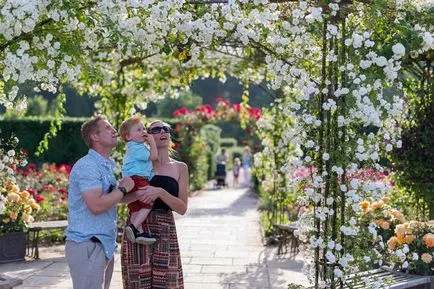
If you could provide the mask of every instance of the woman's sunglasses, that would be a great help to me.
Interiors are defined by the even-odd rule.
[[[156,127],[149,128],[148,131],[151,134],[157,134],[161,133],[162,130],[165,133],[169,133],[170,131],[170,127],[168,126],[154,126]]]

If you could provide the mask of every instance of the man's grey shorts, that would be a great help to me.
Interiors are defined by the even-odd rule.
[[[113,272],[114,260],[113,256],[110,261],[106,257],[101,243],[90,241],[81,242],[81,243],[70,241],[66,241],[65,250],[67,262],[68,262],[73,283],[73,289],[108,289],[110,285],[111,279]]]

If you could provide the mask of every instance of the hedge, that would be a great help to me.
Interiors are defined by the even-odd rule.
[[[234,138],[221,138],[220,143],[220,147],[223,148],[227,148],[236,147],[237,145],[237,140]]]
[[[50,140],[48,150],[38,157],[34,155],[37,150],[38,145],[43,138],[45,133],[49,132],[50,122],[54,119],[47,117],[26,117],[17,119],[7,118],[0,119],[0,137],[7,140],[13,133],[20,141],[20,147],[28,151],[29,153],[28,161],[34,163],[41,163],[46,162],[59,164],[63,163],[72,165],[80,158],[87,153],[88,149],[81,138],[80,129],[83,122],[90,118],[73,118],[67,117],[62,120],[62,127],[55,137]],[[162,120],[172,125],[175,119],[164,119]]]
[[[39,143],[43,138],[45,133],[49,131],[51,118],[30,117],[29,118],[11,119],[0,119],[0,136],[4,139],[8,139],[13,133],[20,141],[20,147],[28,151],[28,158],[29,162],[40,163],[45,162],[61,164],[61,163],[72,164],[86,153],[89,150],[82,140],[80,133],[80,129],[82,124],[87,118],[65,118],[62,122],[62,128],[53,139],[50,140],[48,150],[38,157],[35,154]]]
[[[221,133],[221,137],[224,138],[235,138],[237,141],[238,145],[242,145],[244,140],[247,140],[252,138],[252,136],[247,133],[243,128],[241,128],[240,124],[235,122],[223,122],[219,121],[214,124],[222,129]]]

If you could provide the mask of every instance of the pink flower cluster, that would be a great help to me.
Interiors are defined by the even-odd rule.
[[[197,106],[195,110],[189,110],[184,107],[177,110],[173,112],[173,116],[179,118],[183,117],[185,118],[189,117],[192,118],[194,117],[199,118],[205,121],[222,120],[235,120],[239,119],[241,110],[241,104],[237,103],[231,105],[230,101],[222,98],[216,98],[216,108],[214,109],[210,104],[206,104],[199,106]],[[247,110],[250,120],[258,120],[261,116],[261,109],[256,107],[248,107]]]

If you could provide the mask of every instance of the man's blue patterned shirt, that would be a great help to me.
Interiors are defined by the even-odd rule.
[[[68,226],[66,230],[66,240],[78,242],[83,242],[88,240],[95,236],[101,241],[107,258],[111,260],[116,249],[117,222],[117,210],[115,206],[104,212],[98,215],[94,215],[88,208],[83,198],[82,193],[89,190],[97,188],[102,188],[103,194],[108,194],[117,184],[114,174],[115,163],[110,159],[106,159],[94,150],[90,149],[87,155],[83,157],[75,163],[70,174],[68,197]]]

